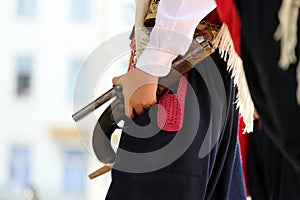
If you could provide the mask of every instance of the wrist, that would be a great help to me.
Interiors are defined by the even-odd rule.
[[[135,67],[149,74],[160,77],[168,75],[170,71],[172,62],[177,56],[176,54],[158,49],[146,48],[141,55],[138,60]]]

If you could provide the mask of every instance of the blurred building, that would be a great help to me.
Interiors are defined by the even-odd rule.
[[[79,140],[74,124],[71,118],[72,111],[72,97],[76,76],[83,62],[94,49],[106,39],[123,31],[129,30],[133,23],[134,9],[134,3],[129,0],[67,0],[63,1],[53,0],[5,0],[0,2],[0,23],[1,27],[0,46],[0,60],[1,64],[0,81],[0,137],[0,199],[7,200],[32,199],[49,200],[67,200],[102,199],[109,183],[109,175],[94,182],[88,180],[87,175],[98,163],[92,160]],[[87,129],[86,138],[91,137]]]

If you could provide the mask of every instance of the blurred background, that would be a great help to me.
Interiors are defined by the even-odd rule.
[[[133,0],[0,0],[0,23],[1,27],[0,48],[1,71],[0,76],[0,181],[0,200],[95,200],[104,200],[110,181],[110,173],[93,180],[88,180],[88,174],[100,167],[98,162],[87,152],[79,138],[75,124],[72,120],[71,116],[73,112],[73,94],[76,77],[85,60],[101,43],[117,34],[131,30],[134,20],[135,5]],[[120,74],[126,71],[127,63],[123,61],[113,71]],[[91,136],[87,129],[86,140]],[[112,84],[109,80],[108,87]]]

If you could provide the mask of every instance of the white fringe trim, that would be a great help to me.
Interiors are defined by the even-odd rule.
[[[237,98],[237,108],[239,108],[239,111],[243,118],[245,125],[244,133],[246,132],[248,133],[253,132],[254,108],[254,106],[246,80],[242,60],[235,51],[232,39],[229,32],[228,27],[224,24],[223,24],[219,33],[214,43],[215,45],[219,47],[219,52],[221,56],[227,63],[227,70],[232,72],[232,77],[234,78],[234,82],[238,89]]]
[[[297,32],[299,12],[300,4],[300,0],[283,0],[278,14],[279,21],[280,23],[275,33],[274,32],[274,37],[278,42],[279,40],[281,45],[280,58],[278,64],[283,70],[287,70],[291,64],[295,64],[298,59],[298,63],[297,68],[296,77],[298,84],[296,94],[298,104],[300,105],[300,60],[296,57],[295,49],[297,45]]]

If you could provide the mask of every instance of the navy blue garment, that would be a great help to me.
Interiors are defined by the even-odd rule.
[[[140,173],[130,173],[115,169],[112,170],[112,181],[106,199],[109,200],[164,200],[168,199],[177,200],[199,200],[203,199],[230,200],[241,200],[245,199],[245,193],[239,148],[239,144],[237,138],[237,126],[238,112],[234,106],[235,94],[235,90],[232,79],[226,70],[226,63],[221,60],[215,53],[212,57],[215,63],[214,66],[202,61],[198,66],[189,73],[188,80],[190,84],[187,90],[183,127],[179,132],[168,132],[160,130],[158,133],[151,137],[145,138],[140,138],[132,136],[126,133],[133,131],[130,124],[123,130],[120,143],[120,148],[131,152],[142,153],[151,152],[160,149],[174,141],[176,136],[181,135],[182,140],[177,143],[179,149],[182,142],[185,143],[191,135],[195,134],[195,138],[192,140],[191,144],[183,154],[168,165],[155,171]],[[221,79],[225,87],[226,105],[225,122],[223,127],[221,128],[220,135],[209,154],[200,159],[198,155],[208,129],[211,117],[211,107],[212,101],[209,89],[215,86],[214,80],[205,81],[203,77],[210,79],[213,67],[219,71]],[[135,123],[142,126],[149,123],[149,113],[156,113],[155,106],[154,108],[135,119]],[[137,165],[142,164],[137,160],[129,160],[118,153],[115,168],[127,162],[133,162]],[[147,160],[147,165],[154,165],[168,158],[163,156],[159,156],[154,159]],[[151,134],[157,127],[144,130],[138,134],[144,135]],[[192,133],[193,125],[197,125],[196,133]],[[193,91],[195,92],[197,101],[193,101]]]
[[[296,68],[295,64],[291,65],[289,69],[284,71],[279,68],[278,63],[280,52],[280,43],[274,40],[274,34],[279,24],[278,17],[278,13],[282,0],[235,0],[241,20],[241,51],[245,72],[251,95],[264,127],[265,131],[271,139],[280,149],[286,157],[293,165],[298,172],[300,178],[300,107],[296,101],[296,89],[297,85],[296,78]],[[300,45],[298,41],[296,52],[297,59],[299,57]],[[300,30],[297,35],[300,39]],[[298,30],[299,26],[300,20],[298,20]]]
[[[298,200],[300,196],[300,182],[297,178],[297,173],[293,167],[282,154],[279,150],[265,133],[263,126],[260,126],[256,120],[253,134],[249,135],[248,151],[247,160],[247,170],[249,191],[253,200]]]

